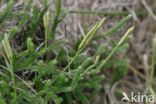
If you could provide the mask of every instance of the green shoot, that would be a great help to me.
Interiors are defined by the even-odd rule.
[[[102,68],[107,62],[115,52],[121,45],[128,36],[134,29],[134,27],[130,27],[132,28],[129,28],[125,34],[118,43],[114,49],[113,47],[113,49],[109,55],[107,57],[102,63],[99,67],[98,65],[98,68],[96,69],[101,70]]]
[[[100,27],[101,27],[105,20],[105,19],[104,17],[101,21],[94,26],[93,27],[85,36],[81,42],[75,55],[69,63],[65,68],[64,70],[66,70],[72,63],[77,57],[82,50],[88,45],[93,38],[94,38],[95,34]]]
[[[4,48],[5,53],[7,57],[6,61],[7,67],[10,72],[12,79],[14,91],[14,97],[16,101],[17,95],[16,88],[14,75],[13,68],[13,53],[9,42],[7,34],[6,33],[3,41],[2,39],[2,43]],[[7,60],[8,60],[8,61],[7,62]]]

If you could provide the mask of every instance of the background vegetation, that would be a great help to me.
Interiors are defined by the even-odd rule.
[[[118,0],[115,1],[111,0],[90,0],[86,1],[82,0],[35,0],[8,0],[6,1],[2,0],[0,3],[0,104],[120,104],[123,92],[129,93],[134,92],[139,92],[143,94],[151,94],[155,96],[155,61],[156,41],[154,36],[155,18],[155,14],[152,10],[154,6],[155,1],[135,0],[134,1],[128,0],[124,1]],[[150,6],[148,5],[154,3]]]

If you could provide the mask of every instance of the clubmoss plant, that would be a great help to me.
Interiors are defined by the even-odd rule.
[[[94,25],[79,42],[74,42],[79,44],[69,48],[66,39],[56,39],[57,35],[56,32],[59,25],[65,17],[63,16],[64,12],[62,6],[62,0],[56,0],[56,9],[54,15],[50,15],[49,5],[47,4],[47,0],[44,0],[44,4],[43,8],[39,8],[32,4],[32,0],[30,0],[25,4],[24,8],[21,13],[10,13],[10,9],[15,3],[11,0],[10,0],[6,7],[5,7],[4,11],[0,12],[0,27],[4,20],[15,18],[19,18],[18,23],[10,28],[6,35],[1,36],[0,45],[2,44],[3,48],[1,50],[0,55],[5,54],[0,57],[0,104],[74,104],[89,104],[91,99],[95,97],[101,90],[101,86],[100,82],[106,77],[100,72],[104,69],[108,67],[114,67],[117,69],[123,67],[125,68],[122,71],[118,70],[119,73],[114,73],[115,77],[119,75],[119,80],[123,78],[126,74],[127,68],[127,64],[123,65],[122,62],[128,62],[124,60],[119,60],[116,63],[117,57],[111,57],[115,54],[125,50],[125,46],[127,48],[125,41],[129,34],[133,31],[134,27],[131,27],[121,39],[118,43],[111,44],[113,48],[108,49],[106,44],[101,44],[96,46],[90,44],[93,44],[92,40],[98,40],[97,36],[97,32],[102,26],[106,18],[104,18],[99,22]],[[132,16],[128,16],[121,20],[117,25],[106,32],[102,37],[111,34],[115,32],[123,26]],[[86,53],[86,47],[91,47],[94,51],[91,55]],[[113,80],[113,84],[114,82],[117,80]],[[9,13],[5,12],[8,11]]]

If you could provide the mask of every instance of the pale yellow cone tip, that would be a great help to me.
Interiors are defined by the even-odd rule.
[[[135,26],[131,26],[133,27],[130,27],[126,33],[127,35],[134,30]]]
[[[133,26],[131,27],[130,28],[131,31],[134,30],[135,26]]]
[[[102,18],[101,23],[103,23],[104,22],[106,18],[104,16],[103,19]]]
[[[104,22],[106,18],[104,17],[99,23],[97,27],[100,28]]]
[[[132,14],[129,14],[128,17],[132,17]]]

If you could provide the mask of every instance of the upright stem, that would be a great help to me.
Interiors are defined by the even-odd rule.
[[[153,49],[152,53],[153,51],[152,58],[151,69],[149,82],[148,87],[148,89],[151,89],[152,87],[153,78],[154,78],[155,65],[156,51],[156,37],[155,35],[153,42]]]

